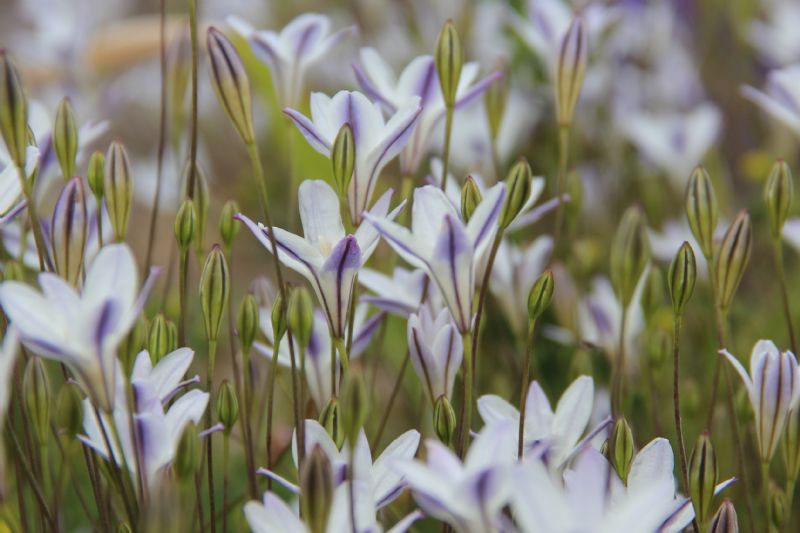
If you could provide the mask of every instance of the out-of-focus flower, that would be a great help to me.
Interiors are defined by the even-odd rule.
[[[304,231],[304,238],[279,228],[274,228],[279,260],[308,279],[327,317],[331,335],[339,339],[344,339],[347,322],[347,316],[355,276],[371,255],[378,243],[379,234],[371,224],[361,224],[354,234],[346,235],[340,213],[340,202],[334,190],[323,180],[306,180],[299,187],[300,216]],[[257,224],[241,213],[236,217],[244,223],[268,251],[272,251],[268,228],[261,224]],[[392,191],[387,191],[372,208],[371,215],[392,220],[402,208],[402,204],[388,213]]]
[[[776,66],[784,66],[800,61],[800,34],[796,31],[797,25],[800,21],[800,5],[790,0],[774,0],[767,2],[762,2],[761,7],[766,9],[767,19],[752,21],[747,29],[748,39],[763,57]]]
[[[298,129],[313,148],[326,157],[330,157],[333,143],[342,126],[348,123],[353,133],[356,159],[353,176],[350,182],[347,198],[351,221],[356,225],[360,224],[363,212],[369,209],[370,201],[381,172],[385,165],[398,154],[409,140],[421,111],[418,98],[409,99],[399,106],[391,118],[385,122],[379,106],[371,102],[361,92],[341,91],[332,97],[319,93],[311,93],[311,120],[294,109],[287,108],[283,111],[293,120]]]
[[[472,308],[475,268],[497,229],[496,223],[505,195],[505,186],[500,182],[487,191],[468,223],[463,222],[457,209],[440,189],[429,185],[415,190],[412,211],[412,231],[385,218],[367,214],[367,218],[401,257],[415,267],[424,269],[439,289],[461,333],[469,332],[472,322]]]
[[[441,309],[435,317],[432,311],[427,305],[422,305],[417,314],[410,314],[407,324],[407,340],[412,364],[432,403],[443,397],[450,399],[454,383],[464,355],[462,340],[447,309]]]
[[[238,17],[228,17],[228,23],[247,40],[255,55],[268,66],[279,100],[283,106],[297,106],[301,99],[305,85],[305,79],[308,69],[325,57],[334,46],[346,36],[356,31],[356,27],[348,27],[331,34],[331,21],[327,16],[313,13],[304,13],[294,19],[279,32],[263,30],[256,30],[246,21]]]
[[[525,413],[525,424],[523,440],[523,452],[527,453],[542,445],[546,447],[543,455],[553,467],[558,468],[572,455],[587,426],[593,409],[594,387],[592,378],[588,376],[580,376],[563,392],[554,412],[546,395],[537,381],[532,382],[528,390]],[[519,410],[504,399],[496,395],[484,395],[478,399],[478,410],[484,422],[488,425],[501,421],[513,422],[516,428],[519,423]],[[512,436],[516,443],[518,433]]]
[[[768,73],[765,89],[761,91],[750,86],[743,86],[741,90],[743,96],[753,102],[760,107],[776,120],[782,123],[797,135],[800,135],[800,63],[780,69],[773,70]]]
[[[790,218],[785,223],[782,230],[782,236],[785,241],[796,250],[800,253],[800,218]]]
[[[423,298],[426,282],[426,274],[420,269],[410,270],[396,266],[391,277],[372,269],[365,268],[360,271],[358,281],[375,295],[366,295],[361,297],[362,301],[372,304],[384,311],[396,314],[405,317],[418,310]]]
[[[3,160],[0,154],[0,164],[4,165],[2,171],[0,171],[0,215],[10,215],[13,209],[20,206],[22,191],[21,184],[17,167],[10,159]],[[39,150],[35,147],[29,146],[26,151],[25,175],[30,176],[35,172],[39,161]],[[13,219],[11,215],[7,220]],[[0,143],[4,150],[4,144]]]
[[[746,387],[755,417],[755,424],[760,456],[762,461],[766,462],[770,461],[780,440],[789,413],[800,401],[800,370],[795,355],[788,351],[781,353],[772,341],[760,340],[755,344],[751,354],[749,375],[740,362],[728,350],[723,350],[719,353],[725,356],[740,375]]]
[[[702,250],[693,235],[689,226],[685,219],[680,221],[672,219],[664,222],[660,232],[648,227],[648,237],[650,241],[652,253],[654,258],[667,263],[671,261],[683,242],[689,242],[693,249],[697,251]],[[707,279],[707,269],[704,254],[697,252],[696,257],[698,279],[703,280]],[[723,223],[718,225],[716,238],[722,238],[726,224]]]
[[[118,365],[116,350],[133,325],[141,310],[155,278],[152,274],[137,297],[138,278],[136,264],[131,250],[124,243],[103,247],[89,268],[80,294],[63,279],[53,274],[43,273],[39,275],[40,292],[21,282],[6,282],[0,285],[0,303],[9,319],[19,331],[22,342],[35,353],[68,364],[99,408],[109,412],[113,406],[115,395],[115,372]]]
[[[4,423],[7,410],[11,395],[12,387],[13,368],[19,351],[19,335],[14,327],[10,326],[5,332],[4,338],[0,347],[0,426]]]
[[[409,103],[418,99],[422,110],[418,122],[410,139],[400,155],[401,172],[406,175],[414,175],[429,147],[429,139],[436,125],[444,118],[446,109],[441,90],[434,58],[428,55],[417,57],[408,64],[398,77],[374,48],[363,48],[360,53],[360,63],[353,66],[359,85],[368,96],[391,113],[395,113]],[[496,72],[476,82],[480,65],[476,63],[465,63],[461,71],[456,92],[455,108],[459,109],[474,101],[487,89],[490,84],[501,76],[501,72]]]

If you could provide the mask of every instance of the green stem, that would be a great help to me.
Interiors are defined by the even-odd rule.
[[[462,338],[464,350],[464,357],[463,398],[460,434],[458,445],[458,456],[463,459],[465,452],[469,444],[469,431],[472,413],[473,393],[473,369],[472,346],[472,331],[462,332]]]
[[[451,144],[452,127],[454,112],[453,106],[446,106],[446,115],[444,148],[442,174],[440,180],[440,189],[445,190],[446,183],[449,170],[450,144]]]
[[[37,248],[37,253],[40,271],[44,272],[53,270],[47,260],[45,241],[43,235],[37,212],[37,209],[32,188],[31,182],[25,174],[25,169],[21,166],[17,165],[18,175],[25,200],[31,226],[34,236],[35,244]],[[24,248],[24,240],[21,247]]]
[[[36,498],[43,515],[54,531],[57,529],[53,516],[49,508],[45,497],[41,488],[37,482],[30,465],[25,458],[24,453],[17,437],[9,423],[8,428],[8,432],[14,445],[15,450],[17,453],[17,463],[25,474]]]
[[[681,475],[681,479],[684,493],[689,494],[690,489],[689,485],[687,461],[683,431],[682,424],[680,402],[680,344],[682,321],[682,316],[675,312],[674,317],[673,340],[673,402],[675,426],[678,450],[680,459]],[[696,516],[692,521],[694,532],[699,533],[698,518]]]
[[[215,497],[213,471],[213,433],[207,435],[206,439],[206,453],[207,473],[210,519],[210,531],[213,533],[216,527],[215,512]],[[214,395],[213,392],[213,379],[215,363],[217,344],[216,339],[208,339],[208,364],[206,386],[208,392],[210,396],[209,401],[209,406],[206,410],[206,423],[208,428],[212,428],[212,408]]]
[[[762,491],[764,499],[765,516],[766,526],[764,530],[769,532],[773,531],[771,516],[771,497],[769,471],[769,463],[766,461],[762,461],[761,466],[762,487]]]
[[[273,352],[271,362],[269,380],[267,390],[267,424],[266,441],[267,469],[271,471],[273,467],[272,446],[273,430],[274,396],[278,364],[279,342],[273,346]],[[272,489],[272,479],[270,476],[267,480],[268,491]]]
[[[625,343],[626,325],[628,313],[628,305],[621,301],[621,320],[619,334],[617,360],[613,371],[611,400],[612,408],[612,414],[616,417],[621,414],[623,398],[624,377],[625,371]]]
[[[102,248],[104,244],[103,241],[103,221],[102,223],[103,216],[103,212],[102,208],[103,204],[103,200],[102,196],[98,195],[95,198],[97,206],[97,234],[98,244],[99,248]]]
[[[178,325],[179,333],[179,342],[181,346],[187,346],[187,317],[188,313],[187,302],[188,265],[188,249],[180,249],[179,270],[179,321]]]
[[[788,283],[784,267],[782,239],[778,238],[773,241],[774,258],[779,279],[784,313],[786,319],[788,332],[793,353],[797,354],[798,352],[796,337],[793,325],[792,315],[789,297],[789,290]]]
[[[477,368],[477,359],[482,318],[494,263],[504,234],[504,229],[498,229],[494,239],[492,245],[480,287],[477,307],[473,329],[472,344],[471,348],[473,368]],[[473,375],[473,381],[476,376]]]
[[[293,335],[291,329],[287,329],[286,335],[289,346],[291,371],[294,424],[296,429],[298,440],[298,465],[302,465],[304,461],[305,449],[305,425],[301,413],[299,394],[300,390],[298,371],[298,367],[294,348]]]
[[[524,438],[527,397],[530,378],[530,365],[534,349],[534,342],[536,319],[529,320],[528,332],[525,351],[523,355],[523,367],[521,375],[520,397],[519,404],[518,452],[518,459],[522,460],[524,453]]]
[[[190,169],[187,186],[187,194],[188,198],[193,199],[195,190],[198,135],[198,78],[199,60],[198,37],[197,8],[197,0],[189,0],[189,15],[192,65],[191,66],[191,119],[190,142]]]
[[[569,125],[561,125],[559,128],[559,152],[558,167],[556,183],[556,193],[555,197],[558,201],[556,212],[553,245],[553,254],[551,254],[551,261],[557,254],[562,230],[564,214],[564,203],[561,199],[561,194],[565,187],[565,183],[569,154],[569,142],[571,129]]]
[[[379,428],[372,442],[373,449],[379,445],[383,434],[390,414],[393,410],[394,403],[401,387],[405,372],[410,360],[410,351],[406,348],[406,353],[397,376],[389,398],[389,400],[381,418]]]
[[[228,433],[226,432],[223,437],[223,510],[227,509],[229,478],[229,442],[230,438]],[[223,516],[223,523],[222,532],[227,533],[228,515],[226,511]]]
[[[786,487],[786,495],[787,507],[785,521],[786,530],[788,531],[791,523],[794,496],[796,484],[796,479],[792,477],[787,480]],[[794,476],[791,473],[790,476]]]

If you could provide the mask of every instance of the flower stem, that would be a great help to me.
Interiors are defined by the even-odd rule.
[[[676,312],[674,316],[673,339],[673,402],[675,426],[677,445],[680,459],[681,475],[681,481],[683,485],[683,490],[685,494],[689,494],[690,489],[688,475],[688,470],[680,407],[680,343],[682,323],[682,316]],[[697,516],[692,521],[695,533],[699,533],[700,529],[698,525]]]
[[[789,289],[786,275],[784,267],[782,241],[777,237],[773,242],[774,259],[781,289],[782,300],[792,352],[798,354],[798,348],[793,323],[789,297]]]
[[[770,532],[774,530],[772,526],[771,513],[771,499],[769,469],[769,462],[765,461],[762,461],[761,465],[762,491],[764,499],[765,518],[766,526],[764,531]]]
[[[305,436],[303,418],[301,413],[301,409],[299,395],[300,387],[299,383],[297,359],[295,355],[294,344],[291,328],[286,330],[287,341],[289,345],[291,370],[293,407],[294,422],[297,433],[298,441],[298,465],[303,464],[305,452]]]
[[[464,356],[463,397],[460,425],[461,423],[460,434],[457,447],[459,457],[463,459],[466,449],[468,449],[469,431],[472,413],[473,393],[473,369],[472,346],[472,331],[462,333]]]
[[[625,347],[626,325],[628,313],[628,305],[621,301],[621,319],[619,332],[617,360],[613,370],[611,399],[612,413],[615,417],[619,416],[622,408],[625,367]]]
[[[227,510],[229,477],[229,443],[230,437],[226,430],[223,436],[223,510]],[[223,518],[222,532],[227,533],[228,513],[224,511]]]
[[[187,191],[187,195],[189,199],[194,199],[196,176],[197,146],[198,136],[198,78],[199,60],[198,37],[197,8],[197,0],[189,0],[189,16],[191,48],[191,117],[190,140],[190,171],[188,176]]]
[[[210,531],[213,533],[216,527],[215,512],[215,500],[213,470],[213,433],[209,433],[206,438],[206,453],[208,490],[209,502],[209,517]],[[213,378],[215,363],[217,344],[216,339],[209,339],[208,344],[208,363],[206,387],[210,397],[209,405],[206,411],[206,420],[207,428],[212,428],[212,421],[213,390]]]
[[[473,360],[472,362],[473,368],[477,368],[477,357],[479,346],[480,328],[487,295],[491,278],[491,274],[498,250],[503,238],[504,232],[502,229],[498,229],[493,241],[481,284],[479,293],[478,302],[473,329],[474,333],[472,340],[471,352]]]
[[[373,439],[372,444],[373,448],[379,446],[383,434],[390,414],[393,410],[394,403],[401,387],[404,375],[410,359],[410,351],[406,348],[406,353],[398,373],[387,404],[382,416],[377,433]]]
[[[181,249],[179,263],[179,322],[178,326],[179,330],[179,342],[181,346],[187,346],[186,331],[188,310],[187,303],[188,264],[188,249]]]
[[[267,391],[267,426],[266,441],[267,469],[271,471],[273,467],[272,447],[273,427],[274,401],[274,396],[278,363],[279,343],[273,346],[273,351],[270,368],[270,373]],[[272,478],[268,476],[267,480],[268,490],[272,490]]]
[[[559,125],[559,149],[558,166],[556,184],[556,192],[555,196],[558,200],[555,223],[552,253],[551,260],[556,257],[562,231],[564,212],[564,203],[560,196],[565,187],[565,183],[569,154],[570,137],[571,129],[569,125]]]
[[[530,378],[530,363],[533,356],[533,351],[536,320],[529,320],[527,340],[524,354],[523,355],[523,364],[521,378],[519,409],[518,449],[518,459],[522,461],[524,449],[524,438],[527,397]]]
[[[36,498],[43,515],[55,532],[56,525],[42,490],[37,482],[30,465],[25,458],[24,453],[17,437],[14,431],[9,423],[8,428],[8,432],[14,445],[15,450],[17,453],[17,464],[25,474]]]
[[[25,174],[25,169],[21,166],[17,165],[18,176],[20,181],[28,212],[31,228],[33,232],[39,264],[40,271],[44,272],[52,270],[47,259],[46,246],[38,216],[33,192],[31,182]],[[24,240],[21,244],[21,248],[24,249]]]
[[[450,148],[452,131],[452,127],[454,112],[453,106],[446,106],[446,115],[444,148],[442,174],[440,180],[440,189],[445,190],[449,166]]]

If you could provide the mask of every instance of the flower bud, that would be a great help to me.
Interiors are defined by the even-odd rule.
[[[319,421],[339,449],[344,441],[345,435],[340,413],[340,408],[338,400],[335,397],[330,399],[320,414]]]
[[[637,285],[650,259],[650,247],[643,213],[640,208],[634,206],[627,209],[624,214],[611,246],[611,280],[621,304],[626,306],[630,304]]]
[[[751,220],[747,210],[742,209],[738,214],[724,236],[717,254],[714,272],[720,306],[723,311],[728,309],[737,290],[748,263],[752,246],[752,229]]]
[[[114,140],[109,147],[105,156],[104,177],[104,189],[106,204],[112,227],[117,241],[124,241],[126,235],[130,217],[133,189],[133,184],[129,161],[125,148],[120,142]]]
[[[251,349],[259,328],[259,312],[257,303],[253,294],[247,294],[242,300],[238,310],[236,326],[243,353],[248,354]]]
[[[181,435],[177,445],[175,457],[173,464],[173,470],[177,479],[181,482],[185,483],[193,479],[194,475],[200,464],[201,456],[201,448],[196,426],[193,424],[188,424]]]
[[[681,315],[686,304],[691,297],[694,289],[696,278],[696,262],[694,253],[690,244],[686,241],[684,241],[670,266],[668,279],[671,301],[675,315]]]
[[[627,484],[627,478],[633,461],[634,453],[634,442],[631,428],[624,417],[619,417],[615,422],[609,443],[609,447],[608,452],[613,466],[624,483]]]
[[[787,418],[786,427],[783,434],[782,445],[782,451],[784,463],[786,467],[786,477],[790,480],[796,480],[800,472],[800,406],[795,406],[789,413]]]
[[[456,415],[451,403],[446,396],[442,395],[436,399],[434,406],[433,422],[436,434],[440,441],[446,445],[450,444],[455,433],[457,422]]]
[[[507,66],[501,61],[496,69],[504,74],[493,83],[489,84],[484,95],[484,103],[487,119],[489,126],[490,138],[494,141],[497,139],[505,113],[509,90]]]
[[[453,21],[449,19],[445,22],[438,36],[435,52],[435,63],[445,106],[451,109],[455,104],[463,63],[463,54],[460,40]]]
[[[293,288],[290,294],[287,312],[288,316],[288,324],[297,343],[304,348],[309,344],[313,328],[314,316],[314,304],[310,292],[304,287]]]
[[[641,306],[648,321],[652,318],[655,313],[661,306],[663,302],[664,292],[664,281],[662,271],[659,267],[654,265],[648,272],[643,288],[641,299]]]
[[[793,181],[790,169],[787,163],[782,160],[778,160],[774,165],[767,180],[764,192],[764,197],[767,209],[771,232],[773,239],[780,239],[783,226],[788,216],[793,198]]]
[[[228,380],[224,380],[220,385],[217,397],[217,418],[224,427],[224,431],[225,435],[229,435],[238,419],[239,410],[238,401],[233,387]]]
[[[73,386],[65,383],[61,388],[58,395],[56,407],[56,419],[57,427],[65,433],[66,437],[73,439],[78,433],[82,431],[83,413],[82,399],[78,387]]]
[[[178,133],[183,127],[183,119],[185,112],[185,101],[191,73],[192,58],[190,32],[186,24],[177,32],[169,45],[167,52],[167,71],[166,84],[169,91],[167,107],[171,113],[170,121],[173,132]]]
[[[312,449],[310,454],[306,457],[300,470],[300,491],[303,496],[301,500],[302,513],[310,533],[325,533],[327,529],[328,518],[331,510],[334,497],[334,485],[332,469],[329,458],[318,443]]]
[[[708,432],[703,432],[698,437],[689,462],[689,491],[698,522],[701,526],[701,530],[705,530],[705,526],[711,507],[717,482],[717,459]]]
[[[25,282],[25,269],[21,262],[14,260],[8,260],[3,266],[3,270],[2,277],[3,281],[18,281]]]
[[[284,302],[282,297],[279,293],[274,299],[271,311],[271,322],[273,330],[273,340],[275,347],[279,344],[286,332],[287,326],[287,307]]]
[[[552,272],[546,269],[537,279],[534,283],[529,293],[528,300],[528,317],[529,321],[535,321],[541,316],[550,304],[552,300],[554,289],[554,280]]]
[[[222,322],[222,318],[228,302],[230,281],[227,264],[223,253],[219,246],[215,245],[207,257],[202,271],[200,285],[200,296],[206,334],[208,341],[216,341]]]
[[[0,50],[0,134],[5,142],[10,159],[20,168],[25,168],[28,125],[28,104],[18,69],[5,50]]]
[[[80,274],[83,263],[87,231],[87,209],[83,183],[80,177],[73,177],[65,186],[59,196],[53,211],[53,215],[51,219],[50,232],[53,258],[56,272],[73,286],[77,286],[80,279]]]
[[[104,171],[105,163],[105,157],[103,153],[99,151],[95,151],[90,158],[87,169],[87,181],[90,189],[100,205],[100,200],[103,196],[104,192],[104,185],[105,175]]]
[[[186,252],[191,244],[195,236],[197,221],[197,216],[193,200],[187,198],[182,202],[175,219],[174,229],[177,242],[181,251]]]
[[[241,212],[239,205],[235,200],[228,200],[223,206],[220,216],[219,227],[219,231],[225,248],[229,250],[232,246],[233,241],[241,228],[241,224],[238,219],[233,218],[237,213]]]
[[[144,349],[147,339],[148,325],[145,316],[140,316],[139,320],[136,321],[132,329],[122,342],[118,351],[119,357],[123,365],[124,375],[130,375],[135,359],[139,352]]]
[[[166,321],[167,327],[167,338],[169,347],[167,353],[170,353],[178,349],[178,333],[177,326],[174,321],[168,320]]]
[[[193,199],[196,215],[195,236],[194,241],[196,250],[199,255],[203,255],[203,249],[206,224],[210,201],[210,196],[207,175],[203,166],[198,163],[195,166],[194,181],[195,187],[190,195],[189,186],[191,179],[191,173],[192,166],[191,161],[188,161],[184,168],[183,179],[182,177],[183,186],[182,197]]]
[[[133,533],[133,532],[129,524],[128,524],[124,522],[120,523],[116,530],[116,533]]]
[[[333,176],[334,184],[340,197],[345,199],[354,170],[356,154],[355,151],[355,143],[352,129],[349,123],[345,123],[341,127],[334,141],[331,152],[331,159],[333,170]]]
[[[686,209],[688,221],[693,235],[699,244],[704,257],[710,259],[713,255],[714,234],[717,226],[718,212],[717,200],[710,177],[703,167],[699,166],[693,171],[688,184],[686,195]]]
[[[482,200],[482,195],[473,177],[468,175],[465,179],[461,192],[461,210],[462,216],[465,222],[468,222],[475,210]]]
[[[60,103],[56,114],[54,126],[52,134],[52,144],[64,178],[68,179],[75,175],[75,166],[79,143],[78,135],[78,131],[72,106],[69,98],[65,97]]]
[[[45,441],[49,431],[50,413],[50,403],[51,397],[49,381],[45,367],[41,359],[34,356],[29,359],[24,371],[22,387],[25,407],[28,419],[32,424],[37,442],[41,443]]]
[[[501,230],[505,230],[517,216],[526,204],[530,197],[532,177],[532,172],[530,166],[524,158],[514,164],[506,179],[506,194],[499,218],[499,226]]]
[[[210,61],[212,84],[219,100],[232,123],[246,145],[254,143],[254,133],[252,118],[250,87],[245,68],[238,53],[233,45],[223,33],[213,26],[208,29],[207,36],[207,48]]]
[[[731,501],[727,498],[725,498],[711,521],[709,529],[709,533],[739,533],[737,513]]]
[[[561,43],[555,80],[556,113],[559,127],[570,127],[572,123],[574,112],[583,83],[587,62],[587,51],[586,38],[581,17],[577,16],[572,21]]]
[[[168,353],[170,353],[170,342],[168,329],[166,319],[162,313],[158,313],[151,323],[148,341],[148,352],[154,366]]]
[[[350,447],[354,447],[357,442],[359,433],[365,424],[369,411],[369,395],[364,380],[363,373],[355,368],[346,373],[342,388],[341,403],[344,431]]]
[[[771,497],[771,503],[770,507],[771,513],[771,522],[775,531],[783,531],[786,520],[789,502],[787,500],[787,495],[780,487],[773,486],[768,489]],[[767,490],[766,488],[761,490]]]

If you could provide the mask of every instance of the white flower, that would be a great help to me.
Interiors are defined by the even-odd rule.
[[[770,71],[767,76],[765,91],[760,91],[750,86],[744,86],[741,90],[743,96],[755,103],[775,119],[782,123],[797,135],[800,135],[800,64],[796,64],[784,68]]]
[[[6,331],[4,338],[0,347],[0,427],[4,423],[12,389],[12,382],[14,365],[19,351],[19,336],[14,326],[9,326]],[[0,461],[0,466],[2,466],[2,461]]]
[[[421,269],[411,270],[396,266],[391,277],[372,269],[365,268],[360,271],[358,280],[361,284],[375,295],[362,296],[362,301],[369,303],[385,311],[405,317],[419,309],[424,294],[426,275]]]
[[[454,382],[463,358],[463,342],[447,309],[441,309],[434,318],[432,310],[426,304],[419,308],[419,314],[410,314],[407,324],[407,340],[412,364],[432,403],[436,402],[440,397],[451,398]]]
[[[747,29],[747,35],[749,40],[762,56],[777,66],[784,66],[800,60],[800,35],[797,31],[797,27],[800,22],[800,5],[791,0],[776,0],[768,2],[762,2],[762,6],[767,12],[767,21],[756,20],[750,23]]]

